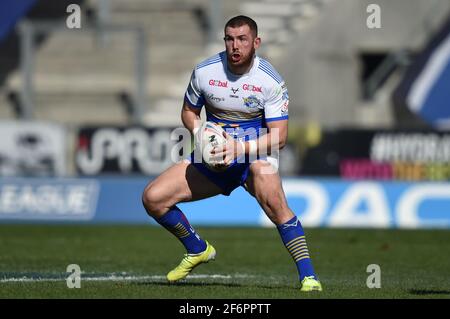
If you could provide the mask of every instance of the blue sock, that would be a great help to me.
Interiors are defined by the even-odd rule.
[[[177,206],[173,206],[169,211],[160,218],[156,219],[157,222],[168,230],[179,239],[186,249],[189,254],[197,254],[205,251],[206,247],[206,242],[202,240],[192,227],[185,216],[182,212]]]
[[[300,222],[295,215],[292,219],[283,224],[277,226],[279,232],[282,240],[287,249],[296,263],[299,275],[300,281],[307,276],[314,276],[315,279],[317,279],[312,264],[307,247],[306,242],[305,234]]]

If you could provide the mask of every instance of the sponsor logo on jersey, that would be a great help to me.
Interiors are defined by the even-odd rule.
[[[236,89],[232,87],[231,88],[231,89],[234,95],[235,94],[239,91],[239,88],[236,88]]]
[[[243,98],[244,102],[244,104],[247,108],[254,109],[254,108],[263,109],[263,102],[254,95],[252,95],[246,98]]]
[[[211,86],[227,88],[228,86],[228,81],[224,81],[211,79],[209,81],[209,85]]]
[[[262,93],[262,88],[261,86],[257,86],[249,84],[243,84],[242,88],[243,88],[244,92],[245,91],[257,92]]]
[[[212,93],[208,95],[207,98],[212,101],[219,103],[220,102],[225,101],[225,98],[221,97],[218,97],[216,96]]]

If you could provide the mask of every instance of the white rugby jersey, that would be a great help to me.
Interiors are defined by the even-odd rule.
[[[217,123],[229,132],[232,127],[235,131],[234,136],[242,138],[241,130],[247,130],[254,127],[259,137],[259,129],[267,127],[266,122],[288,119],[288,108],[289,100],[288,91],[283,79],[270,63],[260,57],[256,56],[249,72],[243,75],[235,75],[228,70],[226,52],[224,51],[198,64],[192,73],[190,81],[185,95],[185,99],[191,107],[198,108],[205,106],[207,120]]]

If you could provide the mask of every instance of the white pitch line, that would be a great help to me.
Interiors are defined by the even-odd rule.
[[[117,275],[113,274],[105,276],[100,275],[98,276],[92,275],[88,275],[84,276],[81,273],[81,281],[136,281],[159,280],[166,280],[166,276],[156,275],[139,276],[127,275]],[[55,282],[64,281],[67,279],[65,278],[45,277],[45,275],[37,277],[31,277],[23,276],[19,277],[1,278],[0,283],[15,282]],[[250,278],[255,276],[244,274],[228,275],[212,274],[214,275],[200,274],[195,275],[190,275],[185,279],[217,279]]]

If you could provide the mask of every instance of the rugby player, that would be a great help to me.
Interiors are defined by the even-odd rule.
[[[146,186],[142,196],[143,204],[148,214],[180,240],[187,252],[179,265],[167,274],[168,281],[175,282],[184,278],[197,266],[215,258],[217,250],[194,230],[183,213],[176,205],[181,202],[200,200],[221,194],[228,196],[237,187],[242,186],[256,199],[270,220],[275,224],[285,246],[294,260],[298,271],[301,291],[321,291],[322,287],[314,271],[306,242],[304,230],[298,218],[288,206],[277,169],[279,160],[269,150],[279,150],[286,144],[288,128],[288,91],[283,79],[270,63],[255,54],[261,43],[255,21],[247,16],[236,16],[228,21],[224,28],[225,50],[197,65],[193,71],[187,88],[181,113],[182,122],[198,139],[201,109],[205,107],[207,119],[220,125],[229,133],[225,144],[214,149],[214,156],[230,166],[224,171],[212,171],[201,161],[195,160],[194,151],[186,161],[175,164]],[[266,155],[264,149],[269,151]]]

